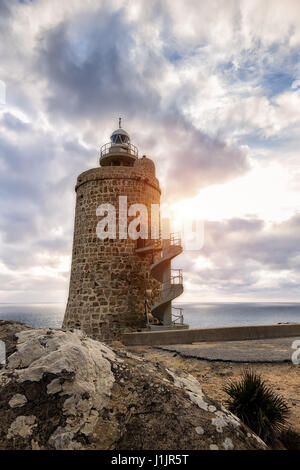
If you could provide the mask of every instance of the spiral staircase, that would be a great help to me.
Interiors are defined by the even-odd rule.
[[[150,274],[161,284],[151,292],[151,315],[147,315],[148,321],[148,328],[154,330],[180,328],[188,328],[188,325],[184,324],[183,319],[183,308],[172,307],[172,301],[183,293],[183,278],[181,269],[171,269],[171,260],[182,253],[181,236],[176,233],[172,233],[168,239],[161,240],[161,239],[146,241],[143,246],[141,244],[137,246],[136,252],[141,254],[152,251],[153,255],[153,262],[150,268]],[[149,303],[146,302],[146,309]]]

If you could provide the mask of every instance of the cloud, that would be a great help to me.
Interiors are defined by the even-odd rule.
[[[6,112],[5,114],[4,112],[2,119],[2,123],[5,127],[6,129],[11,130],[17,132],[21,132],[28,129],[28,124],[12,114],[8,112]]]
[[[149,108],[155,109],[159,102],[159,97],[155,90],[150,86],[149,78],[152,74],[150,65],[155,68],[161,67],[161,60],[153,53],[147,64],[149,50],[143,57],[135,40],[133,27],[124,22],[124,13],[122,9],[115,13],[99,9],[98,13],[81,15],[69,21],[65,21],[42,33],[39,44],[39,53],[36,66],[48,82],[46,101],[48,111],[55,116],[61,114],[66,118],[78,120],[85,118],[91,121],[99,115],[104,116],[107,111],[111,115],[120,111],[132,116],[141,111],[149,112]]]
[[[1,0],[0,5],[0,77],[7,85],[7,104],[0,111],[0,223],[1,237],[0,258],[4,272],[2,288],[21,298],[38,297],[49,281],[49,289],[57,292],[68,287],[66,271],[61,265],[71,253],[74,206],[74,184],[79,173],[98,164],[99,146],[107,141],[120,114],[134,144],[155,160],[164,196],[170,200],[195,196],[202,188],[226,183],[248,173],[254,162],[262,168],[271,160],[294,175],[293,188],[300,186],[296,176],[299,140],[299,91],[291,85],[300,77],[299,56],[298,1],[273,2],[214,0],[209,4],[193,1],[179,2],[104,0],[83,2],[79,0],[26,2]],[[264,268],[269,276],[287,271],[296,276],[291,280],[272,280],[280,292],[294,290],[299,261],[296,243],[295,220],[268,228],[268,221],[257,218],[236,218],[208,223],[207,240],[202,256],[205,269],[187,262],[188,288],[192,293],[201,286],[201,292],[207,288],[228,293],[261,291]]]
[[[203,248],[196,257],[186,252],[176,262],[177,267],[187,268],[186,281],[192,284],[192,289],[187,293],[189,298],[192,290],[194,296],[199,298],[201,294],[207,298],[225,298],[229,296],[237,300],[243,298],[251,298],[254,292],[256,297],[261,299],[274,298],[297,298],[298,284],[300,277],[300,248],[299,244],[300,222],[300,215],[296,214],[289,219],[280,223],[268,224],[261,220],[255,218],[243,219],[230,219],[226,221],[213,221],[205,223],[205,240]]]
[[[246,173],[250,168],[250,164],[245,150],[217,138],[213,138],[197,129],[190,124],[182,119],[175,119],[170,116],[161,134],[162,146],[167,155],[168,164],[165,176],[165,192],[168,198],[179,198],[195,196],[203,187],[218,183],[222,183]]]
[[[158,76],[165,77],[170,71],[168,61],[161,52],[160,47],[155,44],[148,45],[143,34],[139,37],[137,23],[127,21],[124,9],[113,12],[101,10],[76,15],[44,30],[40,33],[33,65],[35,74],[40,76],[47,84],[43,98],[46,112],[52,121],[60,122],[69,126],[76,132],[79,126],[86,140],[89,136],[94,146],[98,137],[97,128],[103,124],[108,129],[107,117],[119,114],[129,116],[140,147],[144,152],[154,155],[161,170],[160,175],[167,182],[164,186],[169,198],[196,195],[200,188],[210,184],[223,182],[240,175],[249,169],[249,163],[245,151],[234,144],[225,142],[222,138],[211,136],[196,128],[180,108],[180,103],[191,90],[182,86],[180,91],[174,90],[178,99],[165,103],[165,90],[158,87]],[[182,182],[188,180],[189,186]]]

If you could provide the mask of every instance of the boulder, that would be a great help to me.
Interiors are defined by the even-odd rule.
[[[0,449],[108,449],[112,450],[213,449],[225,450],[238,449],[267,449],[266,445],[237,418],[222,406],[209,398],[204,394],[198,381],[192,376],[181,371],[169,369],[158,363],[150,362],[132,354],[121,345],[112,347],[91,339],[79,330],[70,331],[24,328],[17,324],[14,334],[10,324],[10,346],[8,350],[6,366],[0,370]],[[0,340],[7,334],[7,326],[0,322]]]

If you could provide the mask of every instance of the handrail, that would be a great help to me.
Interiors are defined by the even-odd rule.
[[[182,311],[173,318],[169,308],[163,306],[167,304],[171,307],[172,300],[180,295],[183,291],[183,282],[182,269],[170,269],[170,260],[182,252],[181,237],[181,233],[177,232],[169,233],[168,236],[159,231],[159,239],[161,242],[161,250],[160,257],[153,259],[152,270],[152,274],[161,284],[152,290],[152,299],[153,303],[152,308],[153,315],[157,317],[164,324],[170,325],[179,321],[182,326],[184,327]],[[160,271],[157,269],[161,265]],[[167,281],[163,279],[167,277]]]
[[[170,233],[170,245],[182,246],[181,245],[181,236],[180,232],[173,232],[175,233]]]
[[[172,320],[173,323],[177,323],[179,321],[180,324],[184,324],[184,319],[183,310],[185,310],[181,307],[176,307],[172,306],[172,309],[177,310],[179,310],[179,312],[178,314],[174,313],[172,313],[172,317],[175,317]]]
[[[115,144],[111,142],[110,142],[101,146],[100,151],[100,159],[102,158],[109,153],[111,148],[115,147],[120,149],[120,150],[125,152],[135,157],[138,157],[138,150],[136,146],[130,143],[125,143]]]
[[[170,279],[170,281],[166,281],[166,282],[170,282],[170,284],[182,284],[183,282],[183,280],[182,269],[171,269],[171,272],[175,272],[175,274],[171,274]]]
[[[160,247],[161,245],[161,241],[158,237],[158,239],[146,239],[138,238],[137,241],[137,248],[139,249],[149,247]]]
[[[170,300],[171,297],[174,298],[178,296],[178,292],[177,287],[182,287],[182,284],[171,284],[165,288],[158,288],[157,291],[154,291],[154,294],[159,294],[159,299],[156,300],[160,303],[163,303]]]
[[[138,242],[139,248],[150,246],[161,246],[163,241],[161,235],[160,231],[159,233],[159,237],[152,239],[149,238],[145,239],[140,239],[139,237]],[[170,243],[170,246],[181,246],[181,239],[180,232],[175,232],[177,233],[171,233],[169,238],[167,239]]]
[[[158,293],[164,298],[168,296],[169,292],[173,291],[174,288],[183,284],[183,280],[182,269],[173,269],[170,271],[176,271],[177,273],[178,274],[171,275],[169,279],[163,282],[155,289],[154,288],[153,294],[157,294]]]

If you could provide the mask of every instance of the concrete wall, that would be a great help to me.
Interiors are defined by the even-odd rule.
[[[296,324],[272,325],[257,325],[251,326],[229,327],[214,328],[167,331],[152,331],[123,334],[122,339],[123,343],[128,346],[141,345],[149,345],[153,346],[158,345],[188,344],[205,341],[211,342],[220,341],[234,341],[254,339],[263,339],[270,338],[291,337],[300,336],[300,323]]]

